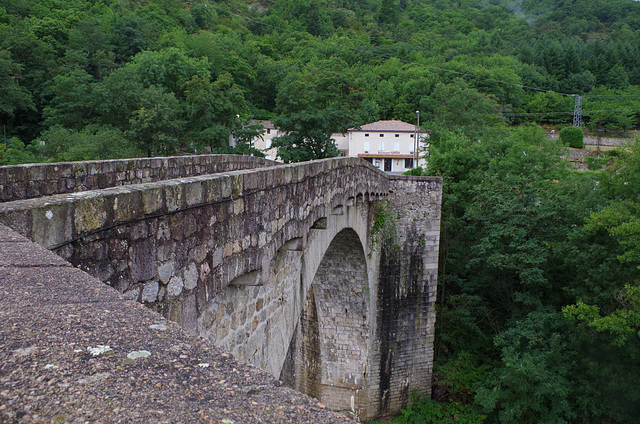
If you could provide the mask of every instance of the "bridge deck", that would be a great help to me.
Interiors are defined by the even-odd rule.
[[[237,362],[233,357],[201,339],[186,334],[178,326],[138,303],[124,300],[118,292],[72,266],[54,254],[24,238],[5,226],[0,225],[0,422],[95,422],[249,423],[348,423],[352,421],[319,405],[316,400],[282,386],[281,382],[256,368]],[[129,359],[129,354],[145,350],[151,355],[141,359]],[[89,349],[109,345],[105,353],[94,356]]]

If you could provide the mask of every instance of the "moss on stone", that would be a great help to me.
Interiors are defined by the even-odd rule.
[[[74,203],[75,207],[74,218],[76,233],[81,234],[89,232],[98,229],[104,225],[107,217],[105,206],[105,199],[102,195],[96,194],[85,194],[84,196],[79,196]]]

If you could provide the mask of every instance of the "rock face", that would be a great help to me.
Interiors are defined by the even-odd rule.
[[[349,410],[360,418],[369,418],[405,407],[412,389],[429,392],[433,344],[434,309],[440,218],[441,179],[426,177],[390,177],[357,158],[340,158],[290,165],[273,166],[2,203],[0,207],[0,220],[124,293],[127,298],[140,301],[191,332],[205,336],[240,359],[265,370],[299,390],[311,394],[335,410]],[[381,240],[373,231],[382,209],[389,211],[386,225],[394,228],[391,235]],[[181,157],[181,167],[189,169],[188,160]]]

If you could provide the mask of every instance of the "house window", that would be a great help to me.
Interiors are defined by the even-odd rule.
[[[399,134],[395,134],[395,137],[398,138],[399,138],[400,135]]]
[[[384,151],[384,141],[379,141],[379,151]]]
[[[378,135],[380,136],[378,137],[384,137],[384,134],[382,133]]]
[[[370,149],[370,143],[369,141],[365,141],[364,144],[364,149],[365,153],[369,151]]]
[[[266,149],[267,149],[271,148],[272,142],[272,140],[270,139],[266,139],[265,141],[265,145]]]
[[[373,161],[373,165],[379,168],[380,167],[380,163],[381,159],[379,158],[374,158]]]
[[[404,168],[409,169],[409,168],[413,168],[413,158],[405,158],[404,163]]]
[[[394,142],[394,150],[395,152],[399,152],[400,150],[400,143],[398,142]]]
[[[267,131],[267,134],[271,134],[271,129],[267,129],[266,133]]]
[[[410,137],[413,138],[414,138],[414,134],[411,134]]]
[[[365,137],[369,137],[369,134],[367,133],[364,134]]]

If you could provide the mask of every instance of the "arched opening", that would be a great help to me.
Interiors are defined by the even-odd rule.
[[[370,300],[367,265],[364,249],[356,232],[351,229],[345,229],[336,235],[324,255],[306,297],[303,311],[293,336],[280,378],[295,389],[313,396],[334,410],[351,410],[358,414],[367,406],[367,383]]]

